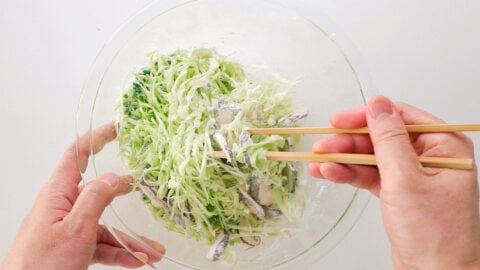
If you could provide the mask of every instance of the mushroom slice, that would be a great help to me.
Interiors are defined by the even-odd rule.
[[[290,192],[293,193],[295,192],[298,180],[298,171],[295,166],[294,163],[288,163],[288,165],[286,166],[290,167],[290,188]]]
[[[229,238],[229,234],[224,233],[222,232],[217,236],[216,240],[211,247],[208,253],[207,254],[207,259],[211,261],[217,261],[221,255],[224,251],[228,244]]]
[[[240,199],[246,203],[253,215],[254,215],[258,218],[261,219],[265,217],[265,213],[264,210],[261,205],[260,205],[244,190],[240,187],[237,186],[237,192],[239,193]]]
[[[272,205],[274,201],[274,197],[273,190],[272,186],[265,183],[266,182],[262,182],[259,184],[258,195],[258,201],[261,205],[266,206]]]
[[[168,210],[169,208],[166,202],[160,199],[155,195],[153,190],[149,187],[142,184],[139,185],[141,191],[151,202],[151,203],[154,207],[163,209]]]
[[[246,244],[253,247],[256,246],[258,246],[261,242],[261,238],[258,236],[242,236],[244,237],[240,237],[241,241]]]
[[[228,150],[228,145],[224,136],[218,131],[216,131],[213,136],[216,141],[224,153],[228,162],[232,164],[233,164],[233,154],[231,150],[229,148]]]
[[[295,163],[291,162],[288,162],[283,170],[283,175],[287,177],[289,179],[288,186],[288,191],[291,193],[295,193],[296,188],[298,180],[298,171],[295,166]]]
[[[242,236],[240,238],[242,242],[252,247],[257,246],[261,243],[261,238],[258,236]],[[239,230],[240,234],[247,234],[252,233],[246,229],[248,226],[247,222],[245,221],[241,221],[239,225],[240,229]]]
[[[285,144],[284,151],[288,151],[290,152],[294,151],[293,146],[293,141],[292,137],[288,136],[290,137],[287,137]]]
[[[217,124],[221,125],[228,124],[232,122],[235,116],[234,112],[230,110],[220,110],[216,112],[215,119]]]
[[[281,173],[289,179],[289,186],[287,187],[290,193],[294,193],[296,189],[296,187],[298,180],[298,171],[296,168],[296,162],[287,162],[286,166],[283,171],[284,172]],[[292,137],[288,137],[286,141],[286,144],[283,150],[291,152],[294,151],[293,146]]]
[[[265,180],[261,178],[259,179],[257,178],[252,180],[251,185],[251,193],[253,197],[260,205],[265,206],[273,205],[274,199],[273,189],[271,185],[267,184]]]
[[[272,217],[270,218],[278,217],[282,215],[283,215],[283,213],[280,209],[276,208],[272,208],[266,207],[265,209],[266,217]]]
[[[239,145],[243,148],[253,144],[253,141],[252,141],[250,132],[247,130],[242,130],[242,131],[239,137]],[[253,169],[253,165],[252,165],[250,156],[248,152],[246,150],[242,152],[245,162],[250,169]]]
[[[221,99],[217,101],[217,110],[230,110],[236,114],[237,113],[241,111],[241,105],[237,103],[227,103],[225,100]]]
[[[174,219],[175,223],[185,229],[187,228],[185,220],[181,214],[177,213],[174,214]]]
[[[282,127],[287,127],[291,126],[298,121],[308,116],[308,112],[296,112],[298,113],[293,113],[287,116],[280,119],[279,122],[279,126]]]
[[[239,104],[235,103],[230,104],[225,102],[224,100],[219,100],[217,106],[217,110],[215,114],[215,118],[216,122],[218,125],[222,125],[231,123],[234,119],[237,113],[241,110],[241,106]]]

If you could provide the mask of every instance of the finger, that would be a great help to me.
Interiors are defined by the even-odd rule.
[[[91,181],[82,191],[75,202],[71,211],[64,220],[69,224],[74,233],[80,235],[86,232],[90,233],[96,231],[97,225],[100,217],[105,208],[110,204],[114,197],[128,192],[131,181],[131,176],[118,176],[112,173],[108,173],[98,177],[96,180]]]
[[[51,181],[53,185],[61,185],[62,187],[67,186],[77,185],[81,178],[81,172],[84,172],[87,166],[89,155],[90,157],[91,152],[98,153],[104,146],[104,145],[116,138],[115,128],[113,122],[112,122],[98,128],[85,134],[79,138],[75,142],[71,144],[62,157],[53,174]]]
[[[380,188],[380,177],[378,171],[376,167],[369,166],[353,165],[346,165],[334,163],[320,163],[314,164],[314,163],[309,166],[309,169],[312,175],[320,175],[329,180],[335,183],[348,184],[358,188],[365,189],[371,191],[374,195],[378,196]]]
[[[109,244],[97,244],[96,250],[92,259],[92,264],[99,263],[107,265],[116,266],[120,266],[130,268],[136,268],[140,267],[144,265],[148,262],[149,258],[147,254],[139,252],[135,252],[135,255],[133,255],[125,249],[108,245]]]
[[[413,106],[405,103],[397,102],[395,106],[399,112],[402,119],[404,123],[408,125],[421,124],[426,124],[445,123],[444,121],[431,114]]]
[[[162,258],[166,251],[164,246],[156,242],[144,237],[139,237],[141,238],[141,242],[126,234],[114,228],[113,228],[116,238],[115,238],[113,234],[103,226],[98,226],[97,233],[97,243],[103,243],[118,247],[122,247],[126,246],[131,250],[135,252],[141,252],[147,254],[149,258],[149,262],[152,263],[158,261]]]
[[[333,126],[339,128],[346,128],[344,129],[364,127],[367,123],[366,114],[367,107],[362,107],[346,110],[332,115],[330,121]],[[431,114],[413,106],[405,103],[397,102],[395,105],[399,112],[405,124],[425,124],[444,123],[444,121],[436,117]]]
[[[81,173],[85,170],[91,150],[95,153],[99,152],[107,142],[113,140],[116,136],[115,129],[113,123],[109,123],[95,130],[91,134],[87,133],[78,139],[78,148],[76,143],[71,144],[62,157],[58,164],[45,188],[49,197],[56,196],[62,199],[66,198],[67,203],[71,206],[78,196],[79,192],[77,184],[81,179]]]
[[[122,192],[122,193],[118,195],[123,195],[128,193],[132,191],[133,186],[131,184],[132,177],[128,175],[122,175],[124,176],[119,176],[120,178],[126,180],[124,181],[119,182],[120,185],[118,189]],[[85,188],[87,186],[95,182],[93,181],[89,181],[86,185],[82,184],[78,185],[78,192],[81,193]]]
[[[395,181],[408,181],[407,179],[415,177],[405,177],[405,174],[409,173],[413,175],[420,175],[420,164],[416,153],[410,141],[410,138],[400,114],[391,101],[384,97],[380,96],[374,98],[369,102],[367,112],[367,118],[370,135],[373,144],[379,171],[383,179]]]
[[[417,152],[425,156],[446,157],[473,157],[473,148],[471,140],[464,133],[436,133],[434,134],[417,134],[412,136],[415,143],[414,145]],[[395,103],[403,119],[406,124],[429,124],[446,123],[443,120],[431,114],[420,109],[405,103]]]
[[[316,178],[322,179],[326,179],[321,173],[320,168],[319,170],[320,163],[313,163],[313,162],[308,164],[308,170],[310,175]]]
[[[368,154],[373,152],[373,146],[371,141],[368,135],[355,135],[343,134],[340,134],[321,140],[315,143],[312,150],[315,152],[324,153],[359,153]]]
[[[337,113],[332,115],[330,119],[332,126],[339,128],[347,129],[358,128],[367,126],[366,113],[366,106],[357,108],[351,109]]]

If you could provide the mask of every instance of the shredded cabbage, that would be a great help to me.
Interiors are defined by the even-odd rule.
[[[200,49],[192,51],[178,50],[171,54],[149,53],[149,65],[136,74],[134,82],[123,94],[118,110],[117,130],[120,153],[135,180],[134,186],[142,191],[144,202],[156,218],[163,221],[167,228],[193,238],[215,243],[219,235],[229,235],[225,240],[230,244],[242,242],[253,246],[259,244],[260,237],[281,233],[273,225],[280,215],[291,219],[294,214],[294,196],[297,174],[294,164],[286,162],[266,161],[265,151],[288,151],[297,141],[297,137],[281,136],[250,136],[248,128],[290,126],[307,114],[294,109],[291,99],[295,84],[272,74],[262,82],[257,84],[247,79],[243,67],[236,63],[228,60],[211,49]],[[224,151],[225,158],[217,158],[212,155],[216,151]],[[216,260],[220,254],[214,251],[211,260]]]

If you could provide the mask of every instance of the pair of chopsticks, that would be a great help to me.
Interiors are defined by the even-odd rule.
[[[375,155],[363,154],[337,153],[292,152],[267,152],[266,156],[268,160],[281,161],[298,161],[321,162],[331,162],[345,164],[370,165],[377,165]],[[303,135],[310,134],[368,134],[368,128],[350,129],[340,129],[329,127],[297,127],[293,128],[257,128],[249,129],[250,134],[255,135],[288,135],[299,134]],[[428,124],[424,125],[407,125],[406,128],[408,133],[436,133],[474,131],[480,131],[480,124]],[[424,167],[445,168],[467,170],[473,170],[473,159],[455,158],[423,157],[419,157],[420,162]],[[219,158],[225,158],[224,152],[218,151],[214,153],[214,157]]]

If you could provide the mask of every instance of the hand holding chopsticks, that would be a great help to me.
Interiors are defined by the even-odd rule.
[[[344,164],[371,165],[377,165],[375,155],[359,154],[331,153],[295,152],[267,152],[267,159],[271,160],[294,161],[325,162],[332,162]],[[310,134],[369,134],[368,127],[353,129],[342,129],[331,127],[294,127],[292,128],[257,128],[249,129],[250,134],[255,135],[290,135],[299,134],[303,135]],[[439,133],[450,132],[473,131],[480,131],[480,124],[425,124],[423,125],[406,125],[407,132],[412,133]],[[428,157],[419,157],[419,161],[423,166],[428,167],[457,169],[470,170],[473,168],[473,159],[450,158]]]
[[[288,161],[328,162],[344,164],[371,165],[377,165],[376,159],[374,155],[362,154],[336,153],[293,152],[266,152],[267,160]],[[249,133],[253,135],[269,135],[318,134],[368,134],[368,128],[346,129],[342,129],[330,127],[297,127],[293,128],[257,128],[249,129]],[[422,125],[406,125],[407,132],[412,133],[437,133],[467,131],[480,131],[480,124],[426,124]],[[420,156],[419,161],[423,166],[428,167],[470,170],[473,168],[473,159],[453,158],[429,157]],[[220,158],[225,157],[224,152],[215,152],[214,156]]]

